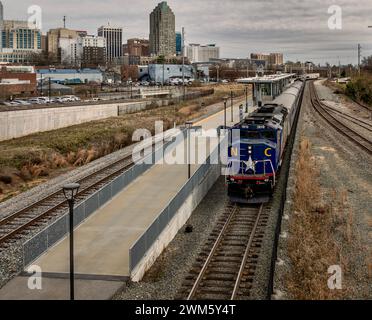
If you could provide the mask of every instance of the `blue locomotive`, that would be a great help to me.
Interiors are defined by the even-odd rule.
[[[295,121],[297,112],[299,109],[304,88],[304,82],[301,80],[297,80],[279,96],[271,102],[264,105],[258,108],[241,122],[229,129],[228,165],[226,179],[228,190],[228,195],[233,202],[248,203],[253,202],[263,196],[272,193],[276,183],[279,169],[280,169],[285,149]]]

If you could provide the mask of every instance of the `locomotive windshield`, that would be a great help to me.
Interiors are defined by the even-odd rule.
[[[264,130],[266,131],[254,131],[240,130],[240,139],[265,139],[269,140],[276,141],[276,135],[274,131]]]

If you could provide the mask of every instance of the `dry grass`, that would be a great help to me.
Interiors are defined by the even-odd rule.
[[[164,120],[164,131],[172,127],[174,122],[181,124],[188,120],[202,116],[206,112],[201,106],[201,102],[206,106],[219,102],[227,90],[240,89],[240,86],[232,85],[219,87],[214,95],[165,107],[155,108],[118,117],[95,121],[52,131],[39,133],[16,139],[0,142],[0,176],[9,176],[13,183],[9,184],[0,181],[0,202],[35,185],[35,182],[41,183],[64,172],[89,163],[94,160],[127,146],[132,143],[131,139],[134,131],[139,128],[149,129],[153,134],[155,121]]]
[[[294,201],[294,211],[290,225],[290,236],[288,242],[288,252],[292,266],[291,271],[286,278],[287,287],[292,298],[297,299],[315,300],[334,299],[342,299],[350,294],[349,290],[329,290],[327,283],[329,278],[328,267],[335,265],[340,265],[343,271],[343,275],[347,274],[349,262],[343,250],[342,243],[352,241],[352,232],[353,214],[347,205],[347,196],[345,191],[340,194],[334,193],[331,199],[323,199],[324,194],[321,190],[318,180],[319,176],[314,159],[311,154],[311,148],[309,140],[303,139],[300,146],[300,154],[296,168],[297,174],[296,193]],[[343,277],[343,288],[347,287],[345,283],[345,277]]]

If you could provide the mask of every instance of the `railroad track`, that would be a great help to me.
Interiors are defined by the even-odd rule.
[[[347,137],[361,148],[367,152],[367,153],[372,154],[372,141],[366,138],[356,131],[337,119],[328,108],[328,107],[323,104],[319,99],[313,82],[310,82],[310,89],[311,103],[314,108],[322,117],[325,120],[340,133]]]
[[[210,235],[204,247],[184,282],[178,295],[180,299],[195,300],[234,300],[243,299],[249,297],[253,282],[266,226],[268,219],[268,214],[263,213],[263,204],[252,206],[240,206],[236,204],[229,204]]]
[[[68,209],[68,203],[64,196],[62,188],[52,193],[18,211],[15,212],[0,220],[0,250],[5,249],[12,243],[21,239],[24,235],[33,230],[41,225],[48,223],[51,219],[63,215]],[[78,204],[110,182],[134,165],[132,158],[132,154],[128,154],[98,170],[86,176],[79,180],[75,181],[80,184],[80,188],[76,198],[76,204]],[[155,144],[153,143],[146,145],[149,146]]]
[[[323,104],[324,107],[331,112],[336,114],[340,117],[349,121],[359,126],[364,129],[368,130],[368,131],[372,132],[372,123],[370,122],[365,121],[361,119],[350,115],[346,113],[340,111],[334,108],[327,105]]]

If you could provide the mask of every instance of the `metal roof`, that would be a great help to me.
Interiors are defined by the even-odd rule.
[[[97,74],[97,73],[101,74],[101,71],[97,69],[83,69],[79,70],[73,69],[41,69],[37,70],[37,73],[42,74]]]
[[[237,82],[240,83],[251,84],[256,83],[254,84],[261,83],[271,83],[278,82],[282,80],[291,78],[295,76],[296,76],[296,74],[292,74],[284,73],[282,74],[267,75],[260,77],[254,77],[238,79]]]

